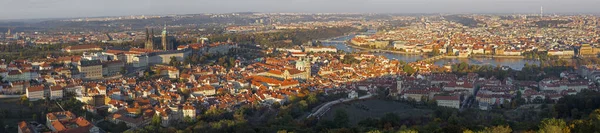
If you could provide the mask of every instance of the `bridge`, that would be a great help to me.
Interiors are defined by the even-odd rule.
[[[421,60],[422,61],[427,62],[436,61],[437,60],[446,58],[446,56],[444,55],[438,55],[440,56],[436,56],[428,58]]]
[[[320,42],[325,43],[344,43],[348,41],[341,41],[327,40],[320,40]]]

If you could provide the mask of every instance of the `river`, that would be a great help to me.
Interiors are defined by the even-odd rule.
[[[513,69],[518,70],[522,69],[526,63],[539,65],[539,61],[529,60],[523,59],[501,58],[463,58],[459,59],[443,59],[435,61],[434,64],[442,66],[448,63],[455,63],[466,62],[470,64],[478,65],[507,66]],[[400,60],[407,62],[414,62],[421,59],[425,58],[424,56],[420,55],[405,54],[401,54],[385,52],[380,52],[372,54],[377,55],[388,57],[386,58]],[[338,50],[342,50],[348,52],[358,52],[362,50],[356,49],[351,47],[344,43],[338,42],[323,42],[323,46],[335,46]],[[349,40],[355,36],[353,35],[346,36],[339,37],[328,39],[334,41],[345,41]]]

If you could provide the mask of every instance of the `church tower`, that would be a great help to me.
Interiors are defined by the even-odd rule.
[[[149,50],[153,50],[154,45],[153,38],[154,38],[153,31],[151,35],[149,31],[147,27],[146,29],[146,39],[145,46],[144,48]]]
[[[310,59],[305,59],[304,63],[305,62],[304,66],[305,64],[305,74],[307,81],[309,78],[310,80],[312,76],[311,75],[312,71],[311,70],[311,63]]]
[[[305,58],[300,58],[296,63],[295,65],[296,69],[303,71],[304,71],[304,75],[306,79],[310,79],[311,77],[311,61],[310,63],[309,59]]]
[[[166,23],[162,32],[162,36],[161,43],[164,51],[165,50],[170,50],[172,49],[170,45],[168,43],[167,38],[167,34]]]

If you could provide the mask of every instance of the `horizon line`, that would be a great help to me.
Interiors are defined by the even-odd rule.
[[[395,13],[385,13],[381,12],[379,13],[371,12],[373,13],[365,12],[361,13],[357,12],[301,12],[264,12],[244,11],[246,12],[240,11],[242,12],[213,13],[208,12],[202,13],[190,13],[168,14],[142,14],[120,15],[110,15],[86,16],[64,17],[59,17],[37,18],[27,18],[1,19],[0,17],[0,22],[12,22],[40,20],[57,20],[78,19],[91,18],[114,17],[118,17],[141,16],[172,16],[191,15],[214,14],[225,14],[246,13],[250,13],[279,14],[338,14],[432,14],[455,15],[465,14],[474,15],[485,15],[508,14],[518,15],[533,14],[538,14],[541,12],[481,12],[477,13],[471,12],[449,12],[445,13],[439,12],[417,12]],[[600,15],[600,12],[543,12],[546,14],[551,15],[549,14],[555,15],[553,14],[560,15]]]

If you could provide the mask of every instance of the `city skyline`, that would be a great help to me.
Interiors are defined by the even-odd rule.
[[[36,133],[40,132],[87,133],[120,132],[124,133],[259,132],[412,132],[489,132],[508,133],[517,132],[584,133],[600,131],[600,100],[600,12],[589,7],[599,4],[588,0],[561,1],[549,0],[424,0],[420,2],[416,0],[247,0],[193,1],[185,0],[163,1],[148,0],[104,1],[78,0],[0,0],[0,94],[0,133]],[[35,18],[40,19],[9,19],[10,17]],[[579,11],[596,13],[566,13]]]
[[[578,0],[570,1],[552,0],[548,1],[540,0],[525,0],[521,1],[511,0],[489,0],[485,1],[467,0],[454,0],[450,1],[438,0],[419,1],[417,0],[369,0],[365,1],[353,0],[330,0],[326,1],[306,0],[260,0],[244,1],[240,0],[206,1],[179,0],[167,3],[161,1],[153,0],[144,1],[138,0],[121,1],[109,0],[104,1],[54,0],[43,1],[41,0],[8,0],[4,1],[0,1],[0,9],[5,14],[0,14],[0,20],[25,19],[66,18],[113,16],[148,15],[189,14],[212,13],[251,12],[256,12],[275,13],[279,12],[300,13],[539,13],[539,8],[543,5],[545,14],[564,13],[599,13],[600,9],[593,6],[600,4],[600,2],[591,0]]]

